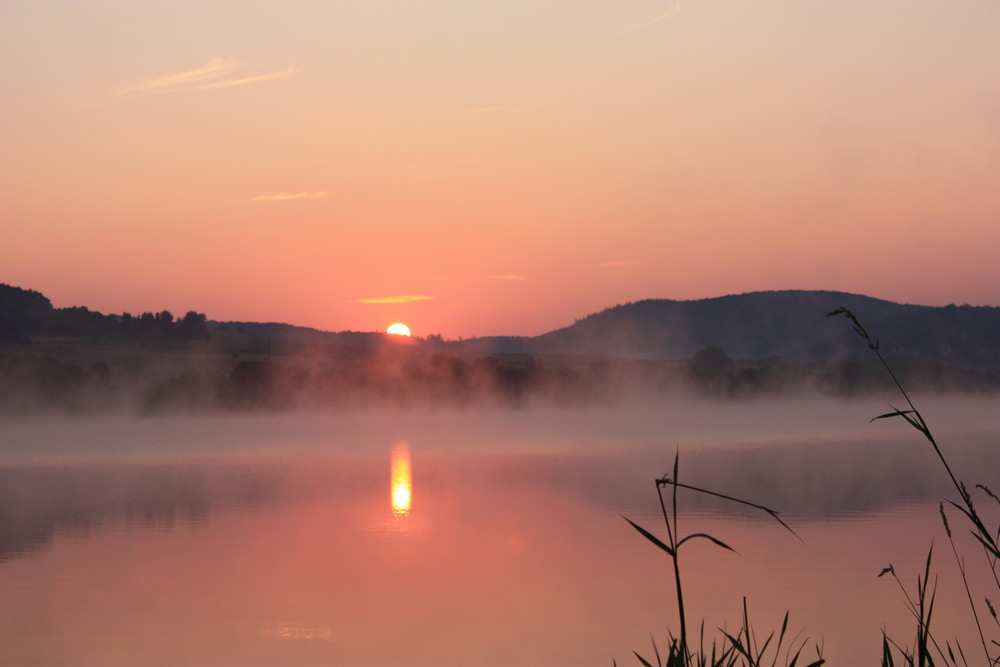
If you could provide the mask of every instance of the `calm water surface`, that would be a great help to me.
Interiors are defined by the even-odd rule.
[[[778,627],[787,609],[791,628],[821,643],[830,664],[878,664],[882,628],[909,643],[911,630],[897,584],[875,575],[890,562],[910,587],[935,541],[939,630],[976,648],[936,506],[949,493],[931,452],[901,423],[866,423],[880,405],[816,402],[807,404],[673,405],[655,410],[340,415],[6,423],[0,426],[0,661],[10,665],[586,665],[635,664],[630,651],[648,652],[649,640],[676,628],[669,561],[622,520],[623,514],[660,533],[653,478],[668,472],[679,448],[681,479],[775,507],[802,538],[801,542],[769,519],[682,493],[682,531],[711,533],[736,548],[738,555],[695,541],[682,554],[690,617],[736,630],[746,595],[752,620],[763,635]],[[930,402],[925,410],[967,481],[999,485],[997,401]]]

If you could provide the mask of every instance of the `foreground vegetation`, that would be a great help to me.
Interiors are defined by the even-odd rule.
[[[848,319],[854,332],[863,338],[904,401],[904,407],[878,416],[871,420],[898,418],[904,420],[924,438],[941,464],[959,499],[943,499],[939,505],[940,516],[968,604],[968,622],[974,626],[979,640],[980,649],[966,649],[957,638],[944,638],[935,621],[936,578],[933,574],[933,546],[929,548],[923,572],[917,576],[915,590],[909,592],[890,563],[878,576],[889,576],[896,582],[916,625],[912,645],[882,632],[882,667],[983,664],[994,667],[1000,663],[1000,621],[989,596],[1000,597],[1000,545],[1000,521],[995,529],[978,507],[970,488],[958,478],[924,417],[916,407],[900,378],[882,354],[879,340],[871,336],[851,310],[841,307],[829,313],[828,317],[842,315]],[[791,531],[775,510],[678,481],[679,457],[675,457],[673,474],[655,480],[667,538],[665,542],[631,520],[625,519],[650,542],[666,553],[672,563],[679,623],[679,634],[669,633],[665,654],[661,654],[654,640],[652,656],[634,653],[643,666],[686,667],[752,667],[764,664],[776,665],[780,661],[790,667],[799,663],[808,640],[786,642],[788,623],[787,611],[779,630],[758,641],[751,626],[744,597],[741,629],[734,635],[720,629],[720,639],[706,645],[703,623],[697,644],[690,642],[684,599],[679,555],[681,546],[693,539],[706,539],[722,549],[732,549],[716,537],[697,532],[681,538],[678,528],[678,489],[685,489],[753,507],[768,514]],[[985,571],[986,577],[971,578],[965,555],[956,543],[948,517],[955,512],[975,541],[975,548],[984,558],[975,560]],[[995,511],[1000,499],[986,484],[977,484],[973,488]],[[816,658],[809,667],[824,664],[821,648],[816,647]],[[663,491],[668,485],[671,489],[669,512]],[[982,663],[975,655],[981,651]]]
[[[827,316],[843,315],[850,321],[852,328],[867,344],[894,383],[905,403],[905,407],[878,416],[872,419],[901,418],[922,435],[932,449],[958,496],[959,500],[945,499],[939,505],[942,521],[968,600],[971,619],[977,631],[985,663],[992,666],[1000,663],[1000,621],[989,597],[1000,595],[1000,573],[997,568],[1000,557],[1000,522],[994,531],[989,528],[983,515],[976,506],[973,495],[963,481],[958,479],[929,426],[892,368],[882,355],[879,339],[872,337],[854,314],[846,308],[838,308]],[[912,646],[900,643],[883,634],[883,665],[924,665],[945,664],[950,665],[969,664],[966,652],[957,639],[940,641],[932,626],[936,587],[931,574],[933,547],[928,552],[924,574],[917,579],[915,594],[911,597],[900,582],[908,607],[916,622],[915,638]],[[962,524],[967,528],[984,556],[983,564],[989,576],[983,589],[973,590],[964,556],[956,545],[945,507],[945,503],[961,517]],[[984,484],[976,484],[974,490],[980,491],[986,501],[1000,505],[1000,499]],[[891,563],[879,576],[889,574],[899,582]],[[992,616],[992,625],[984,622]]]
[[[652,667],[651,657],[657,666],[672,667],[755,667],[766,664],[775,665],[781,658],[788,667],[798,665],[808,641],[787,637],[789,616],[786,611],[780,630],[759,639],[749,619],[747,600],[743,597],[743,612],[741,629],[734,635],[720,629],[721,638],[706,645],[703,622],[696,645],[690,641],[683,592],[683,581],[679,556],[681,547],[692,540],[706,540],[723,549],[734,551],[728,544],[706,533],[694,533],[681,537],[678,521],[678,489],[682,489],[712,496],[766,513],[792,534],[798,537],[773,509],[713,491],[679,482],[679,454],[675,456],[672,475],[656,479],[656,488],[667,537],[666,543],[641,526],[626,518],[629,523],[649,541],[667,554],[672,563],[678,615],[680,627],[678,636],[669,633],[665,656],[661,654],[654,639],[653,655],[647,658],[635,651],[635,657],[646,667]],[[820,646],[815,646],[816,658],[806,667],[817,667],[825,663]],[[664,499],[664,490],[670,486],[670,509]]]

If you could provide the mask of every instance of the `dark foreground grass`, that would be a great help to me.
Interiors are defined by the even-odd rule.
[[[871,336],[852,311],[842,307],[828,313],[828,317],[842,315],[850,321],[852,329],[866,342],[868,347],[876,356],[900,393],[904,403],[901,409],[890,405],[892,411],[875,417],[871,420],[901,418],[922,435],[929,444],[958,495],[958,500],[945,499],[938,505],[949,545],[969,603],[969,622],[975,626],[985,664],[992,667],[1000,664],[1000,623],[990,597],[1000,595],[1000,576],[997,563],[1000,558],[1000,522],[995,530],[990,529],[966,484],[956,476],[944,452],[927,422],[882,354],[879,339]],[[968,656],[958,639],[939,641],[932,626],[937,579],[932,580],[932,547],[929,551],[923,576],[918,576],[915,595],[911,595],[902,584],[891,564],[879,575],[891,574],[900,587],[907,606],[916,623],[915,637],[912,645],[901,644],[883,633],[882,664],[887,666],[904,665],[960,665],[979,664],[973,655]],[[975,548],[983,554],[981,565],[986,571],[985,583],[978,589],[971,584],[965,556],[956,545],[947,512],[956,512],[976,543]],[[1000,499],[985,484],[977,484],[972,488],[991,505],[1000,505]]]
[[[878,359],[900,393],[905,404],[871,420],[899,418],[904,420],[928,442],[957,493],[957,500],[948,498],[941,501],[939,509],[949,545],[969,603],[969,618],[958,622],[975,625],[980,647],[968,653],[958,639],[941,639],[933,622],[937,583],[933,570],[933,544],[929,550],[923,572],[917,576],[916,589],[911,594],[890,563],[878,577],[889,575],[896,583],[915,624],[913,644],[898,641],[883,631],[881,664],[885,667],[929,667],[940,664],[955,667],[982,664],[992,667],[1000,666],[1000,621],[990,596],[1000,601],[1000,545],[1000,521],[994,530],[976,505],[973,493],[956,475],[931,429],[881,352],[878,338],[873,338],[850,310],[839,307],[826,316],[844,316]],[[650,542],[666,553],[672,563],[680,633],[669,632],[663,654],[654,639],[651,654],[633,653],[644,667],[774,667],[779,664],[791,667],[804,663],[803,651],[810,641],[787,636],[789,616],[786,612],[780,628],[759,639],[750,622],[744,597],[741,629],[734,635],[720,628],[718,637],[706,644],[704,622],[700,626],[696,645],[690,642],[684,601],[680,549],[691,540],[707,540],[724,549],[733,550],[726,543],[706,533],[694,533],[682,537],[679,531],[677,493],[680,488],[713,496],[754,508],[769,515],[794,534],[773,509],[678,481],[679,456],[675,456],[673,474],[655,480],[667,536],[666,542],[627,518],[628,522]],[[974,540],[978,566],[985,569],[984,585],[970,584],[969,565],[962,551],[956,544],[948,518],[949,512],[957,515]],[[994,510],[1000,507],[1000,499],[986,484],[976,484],[972,490]],[[815,646],[816,658],[805,667],[816,667],[825,663],[821,647]],[[671,488],[669,511],[663,494],[666,486]]]
[[[701,624],[697,645],[690,644],[685,609],[680,555],[681,547],[693,540],[706,540],[723,549],[736,551],[719,539],[706,533],[693,533],[682,537],[679,530],[678,513],[678,490],[682,489],[708,495],[758,510],[769,515],[793,535],[798,536],[779,516],[776,510],[707,489],[678,482],[679,454],[675,456],[672,474],[654,480],[668,539],[664,541],[626,517],[622,517],[650,542],[662,550],[671,558],[680,628],[677,636],[669,633],[664,656],[660,652],[654,639],[651,656],[645,657],[637,652],[633,653],[644,667],[689,667],[756,667],[766,665],[773,667],[779,663],[792,667],[800,664],[801,653],[809,641],[787,636],[789,615],[785,614],[780,630],[760,639],[749,620],[746,598],[743,598],[742,626],[735,635],[720,629],[718,638],[706,644],[704,623]],[[807,666],[814,667],[824,664],[820,648],[816,647],[816,659]],[[663,492],[669,486],[670,507],[669,511]]]

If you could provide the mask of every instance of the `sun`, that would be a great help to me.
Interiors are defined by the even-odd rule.
[[[387,328],[386,332],[389,334],[404,336],[408,337],[411,336],[411,332],[408,326],[402,323],[397,322],[392,324]]]

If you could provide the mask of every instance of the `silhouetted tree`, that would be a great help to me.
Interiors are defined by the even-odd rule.
[[[186,340],[207,340],[209,336],[206,320],[206,315],[198,313],[190,310],[177,324],[177,333],[179,338]]]
[[[117,328],[117,322],[113,316],[107,316],[95,311],[90,311],[87,307],[78,306],[58,309],[54,312],[50,329],[53,333],[96,337],[114,334]]]
[[[154,317],[156,324],[156,330],[158,337],[165,339],[174,338],[174,317],[167,309],[158,313]]]
[[[154,316],[151,312],[143,312],[138,318],[136,322],[137,327],[136,328],[138,334],[143,337],[148,337],[154,334],[156,327],[156,320]]]
[[[135,337],[137,333],[137,327],[135,319],[130,313],[124,312],[118,320],[117,334],[119,338],[127,339],[131,339]]]
[[[51,302],[39,292],[24,289],[5,284],[0,284],[0,315],[10,317],[15,321],[22,332],[38,331],[44,329],[50,320],[53,310]]]

